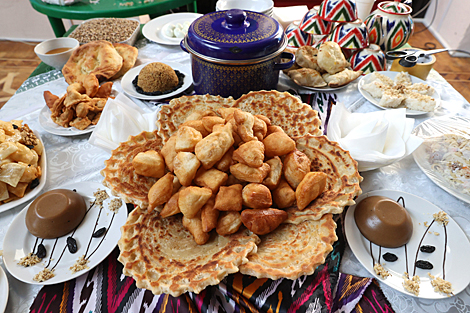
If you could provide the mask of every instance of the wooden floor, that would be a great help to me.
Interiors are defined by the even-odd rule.
[[[23,81],[27,79],[40,62],[39,58],[34,54],[34,47],[35,43],[28,43],[5,41],[0,41],[0,109],[21,85]],[[470,102],[470,58],[454,58],[445,52],[436,55],[437,59],[434,68],[458,91]],[[413,47],[424,48],[426,43],[435,44],[436,48],[443,48],[440,44],[428,30],[421,32],[424,28],[423,24],[416,24],[415,32],[409,42]]]

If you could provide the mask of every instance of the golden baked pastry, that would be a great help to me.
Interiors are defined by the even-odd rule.
[[[323,74],[322,76],[326,83],[328,83],[328,86],[334,88],[346,85],[358,78],[358,77],[362,75],[363,71],[353,71],[348,69],[344,69],[344,70],[339,72],[335,74],[331,74],[327,73]]]
[[[327,82],[323,79],[321,74],[316,70],[309,68],[301,68],[289,71],[288,76],[297,84],[303,86],[319,88],[327,86]]]
[[[137,59],[138,55],[138,49],[130,45],[122,43],[113,43],[113,45],[116,50],[123,60],[122,66],[120,70],[110,78],[110,80],[114,80],[124,75],[127,71],[133,67]]]
[[[257,251],[248,256],[248,262],[240,266],[240,273],[253,276],[259,278],[269,278],[275,280],[281,278],[296,279],[303,275],[309,275],[313,273],[317,266],[325,262],[325,258],[333,249],[332,245],[337,239],[336,232],[336,223],[333,221],[332,214],[327,214],[317,221],[306,221],[297,225],[289,224],[282,224],[269,234],[261,236],[261,243],[259,243]]]
[[[184,228],[180,217],[160,218],[157,212],[148,213],[144,210],[135,209],[129,216],[124,226],[121,227],[122,235],[118,243],[121,252],[118,259],[124,265],[123,273],[134,278],[138,288],[144,288],[150,290],[156,295],[164,293],[176,297],[188,291],[198,293],[208,286],[217,284],[227,275],[238,271],[240,265],[247,262],[247,255],[256,251],[259,237],[246,230],[241,230],[235,234],[224,237],[212,232],[208,242],[203,245],[198,245],[194,240],[192,235]]]
[[[105,161],[105,168],[100,173],[104,176],[103,185],[109,188],[113,195],[121,198],[127,203],[131,203],[145,209],[149,206],[148,197],[148,192],[157,180],[157,178],[143,176],[136,173],[132,161],[138,153],[150,150],[160,151],[163,146],[162,140],[156,132],[143,132],[136,136],[130,136],[128,141],[121,143],[118,148],[112,151],[111,157]]]
[[[321,45],[317,55],[317,62],[321,69],[322,69],[330,74],[334,74],[339,72],[350,66],[350,63],[346,59],[342,52],[340,46],[335,42],[329,41],[322,44]]]
[[[87,95],[91,97],[95,95],[99,87],[99,80],[104,79],[108,79],[116,75],[123,65],[123,59],[109,41],[99,40],[82,45],[75,50],[74,51],[62,70],[65,79],[68,84],[79,82],[85,87]]]
[[[344,206],[355,204],[354,199],[362,193],[359,183],[364,179],[359,175],[357,167],[357,162],[350,156],[349,152],[344,150],[335,142],[330,141],[324,136],[318,136],[306,135],[299,137],[293,138],[296,142],[297,149],[305,154],[311,160],[311,171],[316,172],[325,172],[328,176],[325,191],[317,198],[308,205],[303,210],[299,210],[296,205],[286,209],[289,215],[285,223],[291,223],[298,224],[308,220],[318,220],[325,214],[330,213],[337,214],[342,213]]]

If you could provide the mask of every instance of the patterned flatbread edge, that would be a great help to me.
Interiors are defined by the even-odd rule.
[[[354,199],[362,193],[360,183],[364,179],[359,175],[357,163],[351,156],[348,151],[343,150],[338,143],[329,140],[324,136],[313,136],[307,133],[307,135],[293,138],[296,143],[297,149],[306,154],[311,161],[311,171],[320,171],[325,172],[328,176],[327,181],[328,191],[326,191],[301,211],[295,206],[285,209],[288,213],[288,218],[285,223],[299,224],[307,220],[318,220],[325,214],[329,213],[338,214],[342,213],[345,206],[356,204]]]
[[[326,214],[319,221],[309,220],[296,225],[292,224],[283,224],[275,230],[267,235],[261,236],[261,242],[258,246],[258,250],[248,256],[249,262],[240,266],[240,273],[253,276],[259,278],[269,278],[274,280],[284,278],[294,280],[304,275],[311,275],[319,265],[323,264],[327,255],[333,250],[333,243],[338,239],[336,235],[336,223],[333,221],[332,214]]]
[[[122,142],[119,147],[112,151],[111,157],[105,161],[105,168],[99,172],[105,178],[102,182],[103,185],[109,188],[114,196],[122,198],[127,203],[131,203],[142,208],[148,208],[148,192],[157,179],[136,174],[132,163],[133,157],[140,152],[144,152],[148,150],[155,150],[160,151],[163,146],[163,142],[156,132],[145,132],[145,131],[135,136],[130,136],[126,142]]]
[[[245,229],[224,238],[214,233],[209,242],[204,245],[198,246],[189,232],[183,227],[180,216],[174,216],[163,219],[154,210],[151,214],[144,210],[135,209],[129,216],[124,226],[121,227],[122,236],[118,243],[121,252],[118,260],[124,265],[123,274],[135,278],[137,288],[144,288],[150,290],[156,295],[165,293],[175,297],[187,292],[199,293],[209,285],[216,285],[229,274],[238,272],[240,265],[248,262],[247,255],[257,250],[257,245],[260,241],[259,237]],[[178,252],[187,253],[190,257],[179,257]]]

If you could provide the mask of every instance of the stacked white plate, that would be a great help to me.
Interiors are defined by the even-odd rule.
[[[216,4],[216,11],[235,9],[239,9],[252,11],[261,13],[266,15],[272,17],[273,13],[274,2],[271,0],[219,0]]]

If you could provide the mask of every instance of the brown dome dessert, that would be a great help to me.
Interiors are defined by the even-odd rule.
[[[397,248],[409,242],[413,232],[413,226],[410,214],[406,209],[394,200],[381,196],[371,196],[362,200],[356,207],[354,214],[356,223],[360,231],[368,240],[377,245],[389,248]]]
[[[138,76],[137,84],[143,91],[148,92],[154,92],[158,91],[162,92],[174,88],[178,85],[179,80],[177,75],[173,69],[168,65],[163,63],[155,62],[147,65],[141,70]]]
[[[87,208],[86,203],[82,196],[72,190],[64,189],[55,189],[47,192],[36,198],[31,204],[26,214],[25,222],[28,229],[31,234],[37,237],[47,239],[51,239],[63,236],[70,232],[80,224],[86,213]]]

